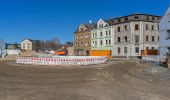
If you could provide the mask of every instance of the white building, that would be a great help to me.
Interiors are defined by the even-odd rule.
[[[160,39],[160,55],[162,56],[166,56],[168,52],[169,54],[170,52],[170,5],[168,9],[166,12],[163,17],[162,17],[160,22],[159,25]]]
[[[150,49],[158,49],[159,44],[158,43],[159,39],[158,24],[160,17],[160,16],[151,15],[143,14],[132,14],[134,15],[130,15],[113,19],[112,18],[113,32],[114,36],[111,37],[113,38],[112,40],[114,41],[112,47],[112,56],[117,57],[137,57],[141,56],[141,50]]]
[[[112,46],[114,42],[112,39],[114,39],[111,37],[115,37],[113,35],[113,28],[109,20],[106,20],[100,19],[94,26],[92,30],[91,31],[91,50],[108,50],[112,51]]]
[[[22,41],[21,44],[21,50],[32,51],[32,41],[30,39],[26,39]]]

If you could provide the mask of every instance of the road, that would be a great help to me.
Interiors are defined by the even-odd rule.
[[[140,63],[124,61],[113,61],[108,64],[97,65],[91,66],[81,66],[81,68],[72,66],[62,68],[62,66],[40,66],[22,65],[18,65],[13,61],[7,61],[3,62],[0,62],[0,100],[170,100],[170,71],[168,70],[164,72],[158,73],[152,73],[145,71],[150,68],[149,65]]]

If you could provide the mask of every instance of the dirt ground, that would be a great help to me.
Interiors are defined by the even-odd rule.
[[[159,68],[160,72],[156,69],[146,64],[138,63],[131,61],[112,61],[107,64],[88,66],[81,66],[81,68],[72,66],[64,66],[66,67],[58,66],[42,66],[22,65],[18,65],[13,61],[0,61],[0,100],[170,100],[170,71],[165,69],[165,70],[160,69]]]

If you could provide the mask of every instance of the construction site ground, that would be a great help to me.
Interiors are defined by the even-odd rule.
[[[16,61],[0,61],[0,100],[170,100],[170,72],[168,69],[160,67],[149,65],[151,64],[142,63],[132,60],[114,60],[105,64],[86,66],[43,66],[23,65],[19,65],[14,62]]]

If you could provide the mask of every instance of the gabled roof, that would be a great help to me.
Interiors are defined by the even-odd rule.
[[[92,27],[93,29],[94,23],[89,24],[91,23],[84,23],[80,25],[84,25],[86,28],[85,33],[87,31],[91,31]],[[79,26],[74,33],[79,32],[79,27],[81,26]]]
[[[112,25],[112,21],[110,19],[108,20],[104,20],[106,19],[102,20],[107,23],[107,25],[108,23],[110,27]],[[93,29],[97,29],[97,23],[100,21],[98,20],[93,27]],[[103,27],[107,27],[109,26],[105,26]],[[100,18],[100,20],[101,20],[101,19]]]
[[[26,40],[28,40],[32,42],[36,42],[41,40],[35,40],[29,39],[25,39],[20,42],[22,42]]]

